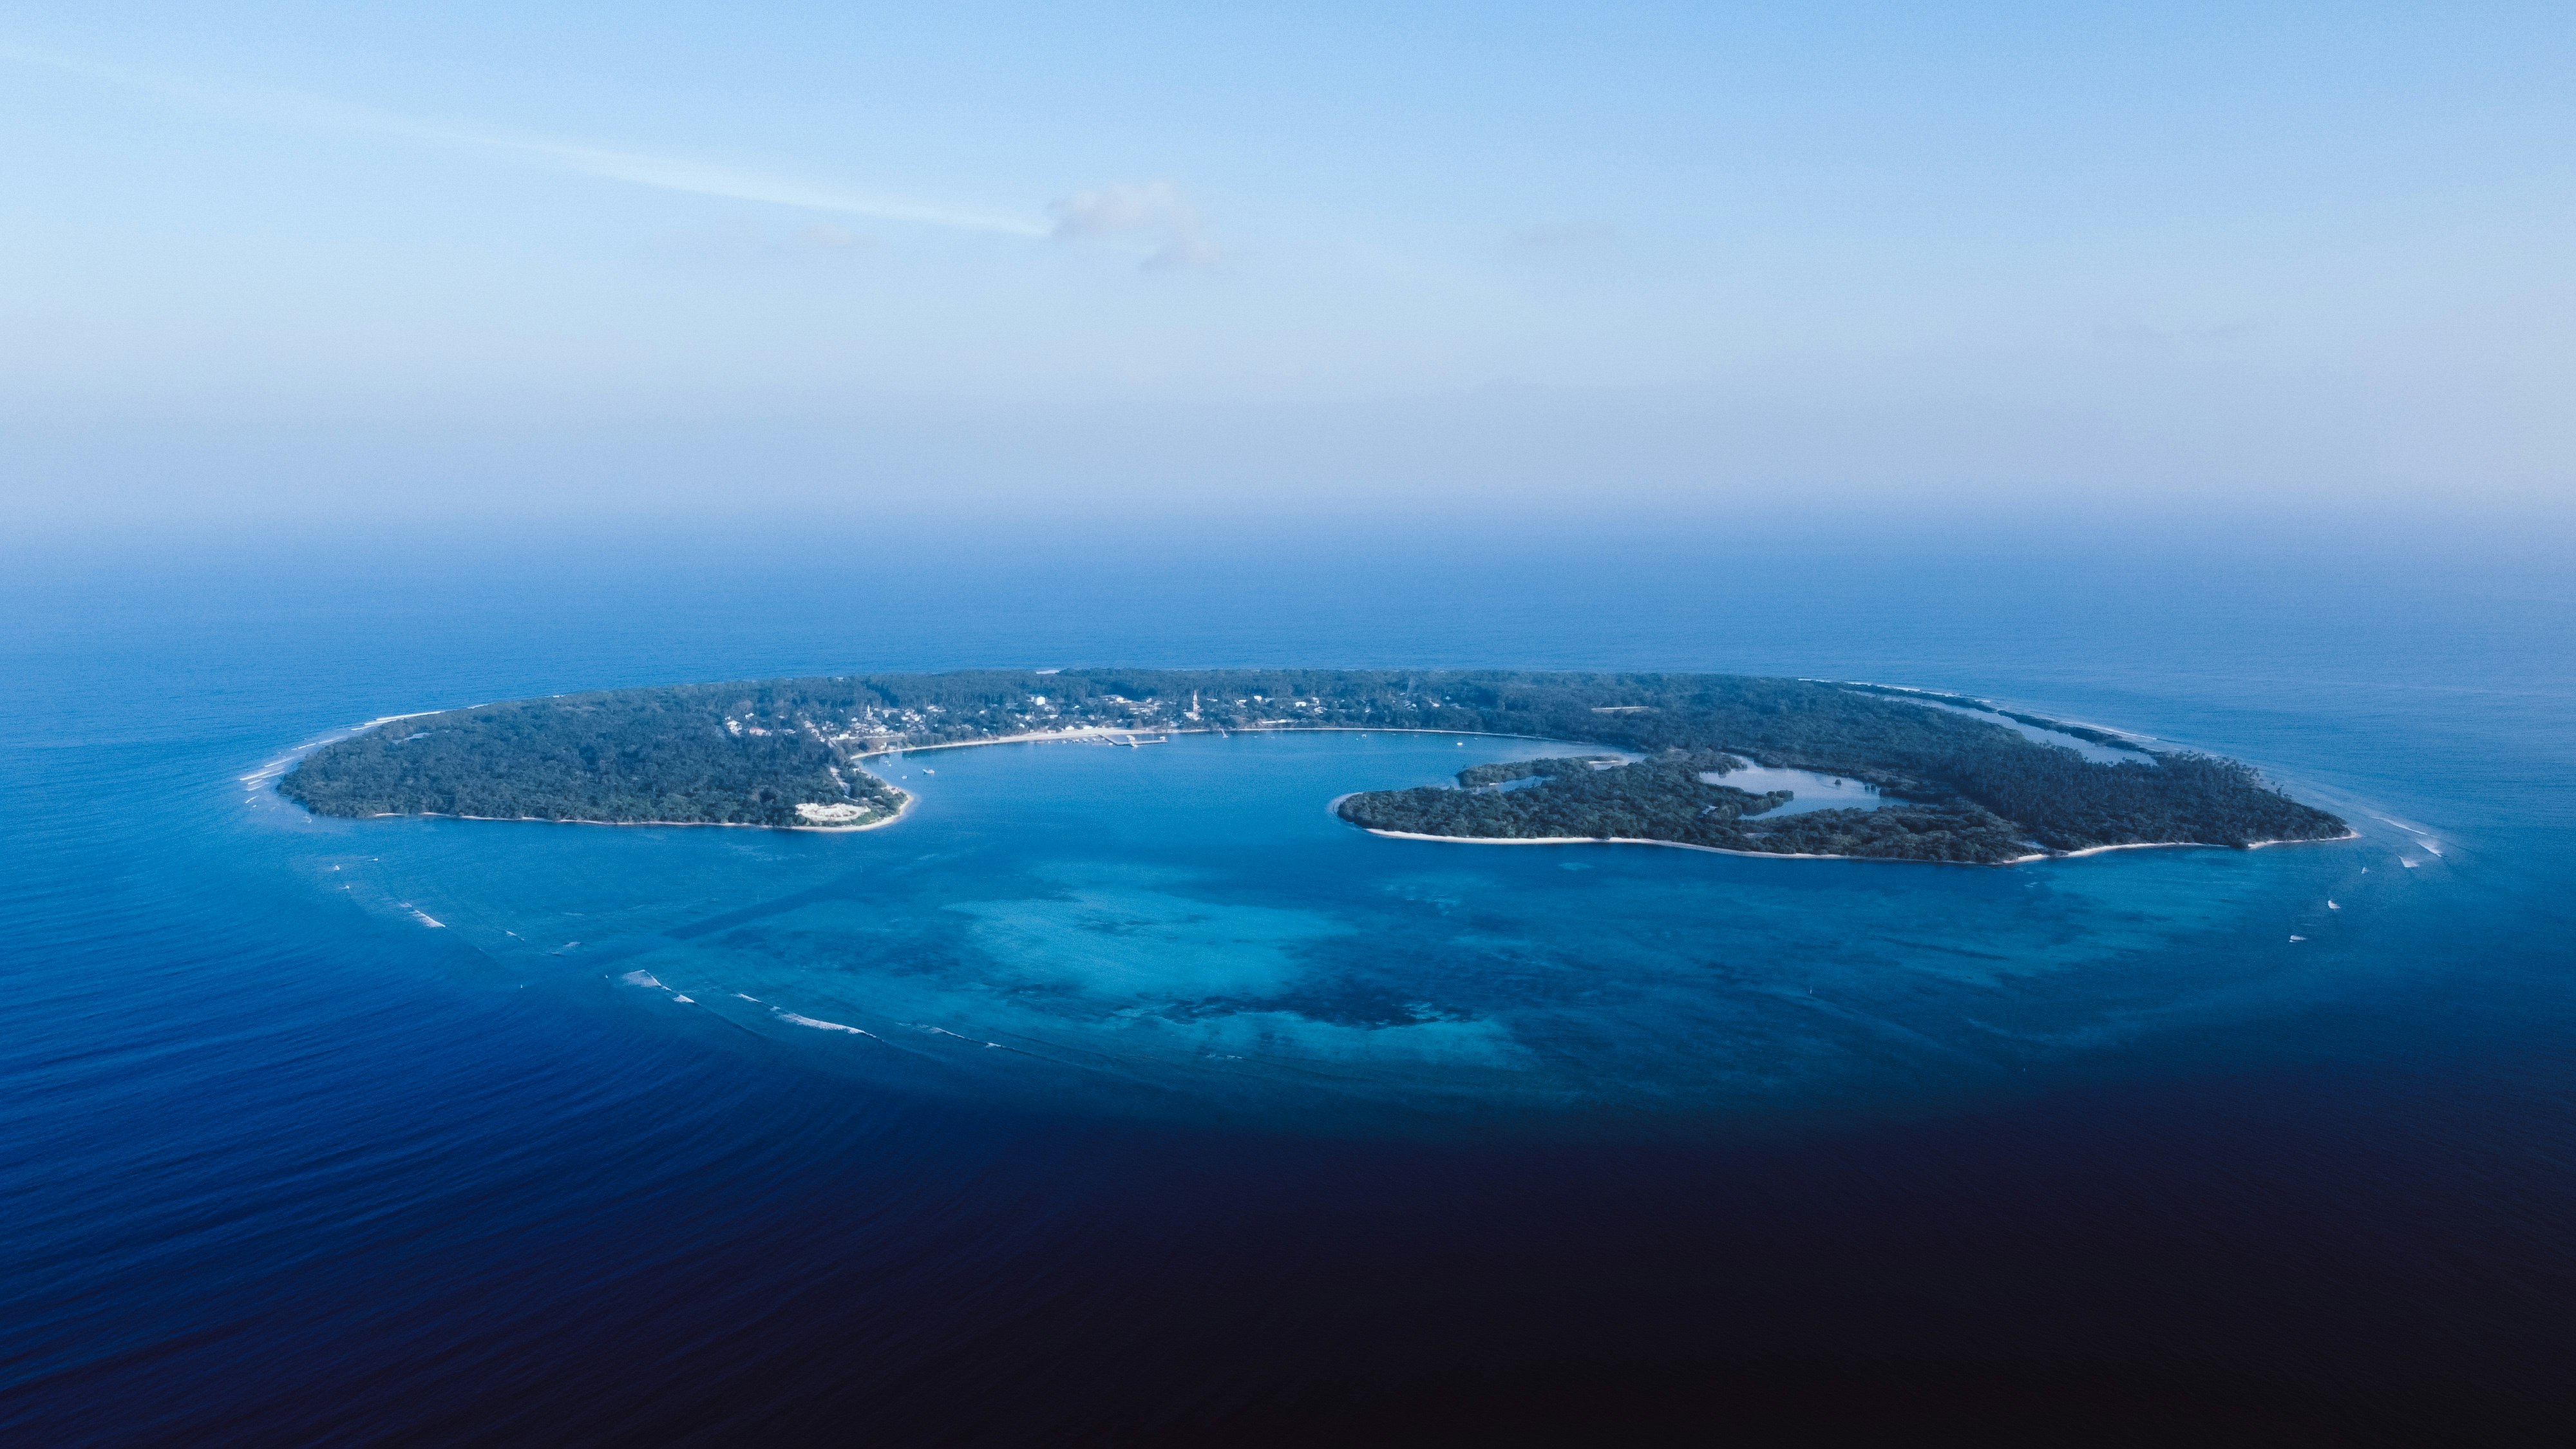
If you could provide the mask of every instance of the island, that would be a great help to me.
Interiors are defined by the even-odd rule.
[[[2294,800],[2236,761],[2005,709],[1965,695],[1832,681],[1709,674],[1492,671],[1083,669],[843,676],[627,689],[486,705],[393,719],[309,752],[279,783],[280,792],[318,814],[353,818],[407,816],[856,830],[896,820],[909,800],[861,762],[893,752],[1032,739],[1135,743],[1188,731],[1405,730],[1526,737],[1569,744],[1564,755],[1467,768],[1453,786],[1353,792],[1332,803],[1340,819],[1380,834],[1480,842],[1632,841],[1746,853],[1993,865],[2121,847],[2162,845],[2247,846],[2351,837],[2345,820]],[[1796,787],[1739,788],[1728,779],[1782,778],[1787,771],[1866,787],[1869,804],[1801,808]]]

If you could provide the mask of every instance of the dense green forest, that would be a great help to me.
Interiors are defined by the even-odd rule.
[[[858,762],[889,750],[1033,733],[1308,728],[1431,729],[1513,734],[1607,746],[1645,758],[1612,770],[1580,756],[1473,769],[1458,788],[1360,793],[1342,801],[1343,817],[1373,828],[1453,836],[1658,838],[1758,851],[1986,862],[2114,844],[2187,842],[2223,845],[2344,835],[2341,819],[2291,800],[2239,763],[2186,752],[2142,753],[2137,763],[2106,764],[1883,687],[1743,676],[1475,671],[1172,671],[1104,669],[827,677],[624,690],[486,706],[400,720],[314,751],[280,783],[282,792],[324,815],[413,814],[794,825],[827,811],[865,823],[895,810],[902,797]],[[1878,810],[1821,810],[1762,820],[1764,798],[1702,780],[1740,759],[1864,780],[1895,800]],[[2015,714],[2022,722],[2108,743],[2129,743],[2106,733]],[[1930,696],[1943,703],[1992,708],[1961,696]]]
[[[1620,761],[1621,757],[1612,754],[1518,760],[1474,765],[1458,773],[1461,787],[1472,788],[1502,785],[1513,781],[1573,774]],[[1723,761],[1708,767],[1722,772],[1736,767],[1736,762],[1724,756],[1712,756],[1712,760]]]
[[[796,806],[855,805],[860,812],[845,824],[869,824],[896,812],[904,797],[885,782],[841,761],[836,749],[804,731],[736,732],[695,707],[637,692],[502,704],[402,720],[314,751],[280,782],[280,791],[320,814],[343,816],[436,814],[495,818],[793,826],[808,823]]]
[[[1496,788],[1490,765],[1460,772],[1461,789],[1430,787],[1346,796],[1337,807],[1343,818],[1371,829],[1462,838],[1651,840],[1760,853],[1845,855],[1965,863],[1991,863],[2034,854],[2009,821],[1971,804],[1898,804],[1878,808],[1814,811],[1768,820],[1751,819],[1790,802],[1793,791],[1773,791],[1758,795],[1705,780],[1738,764],[1721,753],[1672,750],[1634,762],[1601,767],[1587,761],[1515,762],[1551,768],[1520,771],[1510,779],[1538,778],[1541,783],[1518,789]]]

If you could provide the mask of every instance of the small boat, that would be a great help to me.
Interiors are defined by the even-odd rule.
[[[2328,910],[2340,910],[2339,905],[2330,898],[2326,903]]]
[[[2305,941],[2307,938],[2301,935],[2294,934],[2289,937],[2290,943],[2297,943]]]

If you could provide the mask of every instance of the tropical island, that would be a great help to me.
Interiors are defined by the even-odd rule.
[[[865,829],[897,819],[908,798],[860,763],[886,753],[1017,740],[1130,740],[1173,733],[1269,730],[1413,730],[1565,741],[1588,753],[1467,768],[1456,785],[1353,793],[1333,803],[1342,820],[1384,834],[1468,841],[1640,841],[1747,853],[1991,864],[2134,845],[2248,846],[2349,837],[2344,820],[2289,798],[2243,763],[2007,710],[1964,696],[1873,685],[1729,675],[1486,671],[1093,669],[844,676],[630,689],[504,703],[398,718],[311,751],[279,783],[280,792],[318,814],[353,818],[434,815],[527,820]],[[1866,804],[1802,807],[1798,786],[1742,789],[1727,780],[1800,776],[1866,789]]]

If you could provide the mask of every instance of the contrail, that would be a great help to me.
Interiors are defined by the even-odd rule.
[[[456,136],[457,141],[516,152],[581,174],[672,191],[750,201],[869,218],[1028,237],[1047,237],[1053,229],[1038,220],[844,188],[829,184],[678,159],[543,142],[527,142]]]
[[[108,66],[66,58],[0,41],[0,60],[39,67],[206,108],[250,112],[303,125],[364,132],[481,150],[566,172],[674,192],[757,202],[811,211],[1030,238],[1050,237],[1054,228],[1037,216],[956,206],[704,162],[433,125],[315,98],[284,93],[230,93],[154,78]]]

